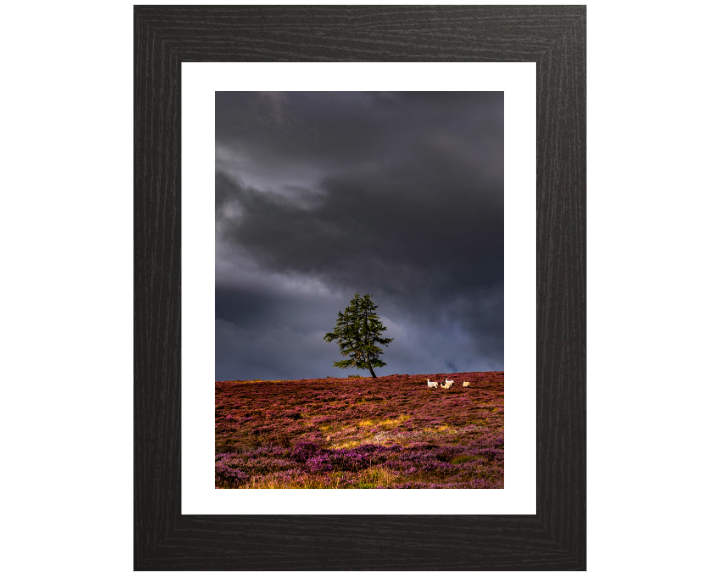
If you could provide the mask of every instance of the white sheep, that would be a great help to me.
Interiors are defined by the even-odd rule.
[[[455,382],[454,381],[450,381],[446,379],[445,380],[445,385],[451,385]]]
[[[438,384],[437,382],[431,382],[428,378],[427,380],[428,384],[428,388],[437,388]]]
[[[464,387],[468,387],[470,386],[470,382],[463,382],[462,386]]]
[[[445,382],[440,386],[444,389],[449,389],[452,385],[455,382],[453,381],[448,381],[446,378]]]

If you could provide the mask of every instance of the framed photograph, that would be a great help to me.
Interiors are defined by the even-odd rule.
[[[584,570],[586,565],[585,424],[585,6],[135,6],[135,570]]]

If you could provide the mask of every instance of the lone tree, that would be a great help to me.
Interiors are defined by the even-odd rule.
[[[339,312],[335,330],[326,334],[324,340],[328,342],[338,340],[341,354],[351,358],[334,363],[334,367],[345,368],[356,367],[362,369],[369,369],[373,378],[377,378],[372,367],[381,367],[387,364],[378,358],[384,351],[375,344],[387,345],[394,339],[381,337],[381,333],[386,330],[374,310],[378,308],[371,299],[371,295],[360,296],[357,292],[349,305],[344,312]]]

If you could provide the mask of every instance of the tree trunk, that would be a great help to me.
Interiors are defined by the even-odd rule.
[[[369,369],[373,378],[377,378],[377,377],[374,372],[371,366],[370,365]]]

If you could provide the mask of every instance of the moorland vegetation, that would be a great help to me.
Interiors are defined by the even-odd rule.
[[[504,468],[504,372],[475,372],[444,374],[396,375],[373,378],[335,378],[287,381],[216,381],[216,445],[215,468],[216,488],[503,488]],[[459,384],[469,382],[469,386],[456,385],[448,389],[429,389],[426,380],[441,381],[447,378]]]

